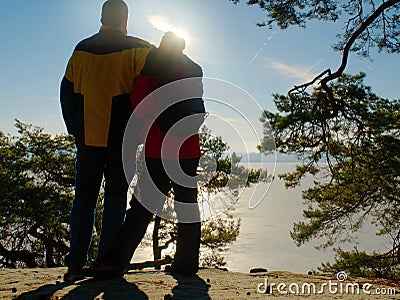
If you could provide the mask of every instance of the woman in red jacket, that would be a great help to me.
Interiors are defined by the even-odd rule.
[[[159,48],[150,51],[140,77],[136,81],[131,97],[134,109],[134,117],[138,119],[143,127],[143,135],[145,164],[140,173],[137,187],[126,215],[126,219],[108,256],[103,262],[90,268],[85,274],[96,277],[109,277],[120,276],[125,272],[135,250],[141,241],[151,220],[154,213],[161,215],[166,195],[172,188],[174,195],[174,207],[178,220],[178,226],[176,252],[173,263],[168,270],[173,273],[195,274],[198,270],[201,230],[200,215],[197,202],[197,170],[199,159],[201,155],[198,132],[194,132],[181,136],[173,133],[173,128],[166,133],[166,123],[174,118],[174,114],[179,114],[178,110],[182,109],[182,104],[175,104],[167,109],[165,93],[152,93],[157,87],[166,85],[179,79],[192,78],[177,82],[178,95],[183,89],[189,89],[194,98],[185,102],[189,105],[196,106],[193,113],[199,113],[204,120],[204,107],[202,99],[201,67],[182,53],[185,46],[185,41],[168,31],[162,38]]]

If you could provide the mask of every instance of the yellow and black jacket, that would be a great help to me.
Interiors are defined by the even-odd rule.
[[[74,135],[77,145],[82,145],[99,147],[120,146],[126,125],[132,112],[130,101],[130,95],[135,81],[145,63],[147,55],[153,45],[141,39],[128,36],[123,28],[107,27],[103,26],[98,33],[82,41],[76,46],[67,66],[65,75],[61,83],[60,96],[61,106],[64,119],[68,132]]]

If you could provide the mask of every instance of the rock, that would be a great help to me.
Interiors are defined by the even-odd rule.
[[[264,273],[269,271],[265,268],[254,268],[250,270],[250,273]]]
[[[207,277],[206,282],[207,282],[206,287],[209,288],[211,287],[211,283],[210,285],[211,280],[208,278]]]
[[[18,292],[17,291],[17,290],[14,286],[12,289],[13,294],[14,293]]]

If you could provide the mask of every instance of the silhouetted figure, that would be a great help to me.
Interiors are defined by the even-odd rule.
[[[179,104],[172,105],[170,110],[165,103],[172,100],[161,87],[161,93],[153,93],[142,102],[143,98],[159,86],[174,82],[171,92],[172,96],[189,95],[195,98],[183,104],[192,106],[193,114],[204,120],[205,111],[202,99],[202,68],[182,53],[185,46],[185,41],[169,31],[163,37],[158,49],[152,49],[147,58],[146,63],[134,87],[131,98],[134,107],[140,107],[134,111],[135,117],[142,120],[145,128],[144,147],[145,164],[140,173],[138,183],[123,225],[107,256],[102,262],[85,270],[85,275],[103,278],[108,277],[121,276],[127,268],[134,252],[141,241],[154,214],[162,215],[162,208],[167,194],[172,189],[174,196],[174,208],[177,215],[178,225],[176,252],[173,263],[167,270],[173,273],[195,274],[198,270],[201,229],[200,216],[197,200],[197,170],[199,159],[201,155],[198,131],[196,125],[188,132],[183,135],[177,134],[172,127],[167,133],[162,128],[169,126],[163,116],[165,112],[168,119],[174,118],[173,114],[186,109]],[[179,81],[175,88],[176,79],[192,78],[188,81]],[[192,127],[191,118],[184,128]]]
[[[132,111],[130,97],[134,82],[144,65],[146,57],[152,46],[147,42],[127,35],[128,6],[121,0],[109,0],[103,3],[101,21],[102,25],[98,33],[78,43],[68,63],[65,75],[61,84],[60,98],[63,116],[68,132],[74,136],[77,145],[75,195],[71,212],[71,231],[70,250],[65,259],[68,270],[64,277],[64,281],[74,281],[83,278],[81,271],[87,262],[88,250],[91,242],[96,206],[103,177],[105,177],[104,208],[98,254],[98,258],[102,256],[114,238],[124,219],[126,210],[128,183],[124,174],[122,160],[122,141],[125,128]]]

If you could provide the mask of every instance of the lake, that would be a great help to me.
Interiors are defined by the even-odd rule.
[[[245,190],[242,196],[234,206],[234,215],[242,220],[239,236],[237,240],[224,255],[227,262],[227,268],[231,271],[247,272],[253,267],[262,267],[271,270],[284,270],[303,273],[317,269],[321,262],[334,261],[334,250],[317,250],[313,247],[319,243],[313,240],[297,248],[289,233],[293,226],[293,223],[303,219],[302,212],[305,207],[302,201],[301,191],[311,186],[313,178],[309,177],[304,179],[302,186],[291,189],[286,189],[282,180],[276,176],[264,200],[255,209],[249,210],[248,205],[248,200],[251,195],[252,188]],[[376,237],[374,233],[376,230],[372,225],[368,225],[359,233],[357,243],[342,245],[341,248],[348,250],[353,249],[355,244],[361,250],[369,251],[373,249],[382,251],[387,249],[388,243],[385,239]],[[295,167],[295,163],[281,163],[277,162],[275,174],[292,171]]]
[[[260,267],[270,270],[284,270],[302,273],[306,273],[310,270],[316,270],[321,262],[334,261],[334,251],[330,250],[317,250],[313,247],[319,243],[313,240],[297,248],[289,233],[293,226],[293,223],[302,220],[302,211],[305,207],[302,201],[301,192],[312,184],[313,177],[305,178],[301,186],[293,189],[286,189],[282,180],[276,176],[272,183],[263,201],[254,209],[248,209],[248,203],[253,191],[254,186],[244,190],[238,201],[232,206],[234,218],[241,218],[240,232],[237,239],[223,255],[227,263],[226,267],[231,271],[248,272],[251,268]],[[351,250],[356,244],[359,250],[369,251],[373,249],[384,251],[389,245],[387,240],[375,236],[375,228],[370,224],[359,233],[357,242],[353,244],[340,245],[342,249]],[[150,247],[141,246],[134,255],[133,261],[152,260]],[[277,162],[275,174],[291,171],[296,167],[294,162]],[[250,162],[250,168],[257,168],[259,164]],[[267,184],[263,187],[267,190]]]

